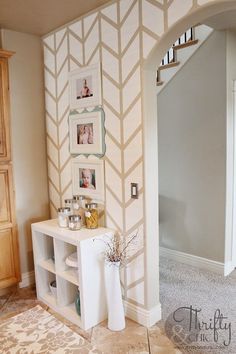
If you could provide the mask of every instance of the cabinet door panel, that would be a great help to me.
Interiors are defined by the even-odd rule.
[[[9,177],[8,170],[6,169],[1,169],[0,167],[0,222],[1,224],[6,223],[10,223],[11,221],[10,203],[9,186]]]
[[[12,222],[13,222],[12,218],[13,214],[12,212],[12,208],[14,204],[13,197],[12,175],[12,166],[10,165],[0,165],[0,228],[12,226]]]
[[[13,255],[13,238],[12,231],[11,229],[7,229],[5,230],[0,230],[0,246],[1,244],[0,251],[0,282],[4,280],[6,281],[11,279],[9,278],[15,278],[14,264]]]
[[[9,97],[8,99],[9,94],[8,89],[9,91],[8,85],[9,87],[8,78],[8,66],[7,59],[5,58],[0,58],[0,161],[5,161],[10,160],[10,138],[9,115]]]

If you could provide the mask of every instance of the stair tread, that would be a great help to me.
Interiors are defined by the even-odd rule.
[[[177,50],[187,47],[194,45],[198,43],[198,40],[191,40],[185,43],[173,46],[173,49],[176,50]]]
[[[173,67],[177,66],[181,63],[177,61],[176,62],[168,63],[170,64],[161,65],[158,69],[158,70],[162,70]]]

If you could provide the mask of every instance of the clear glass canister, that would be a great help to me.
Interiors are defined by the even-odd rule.
[[[68,207],[60,207],[62,208],[58,208],[58,223],[59,227],[63,227],[64,228],[68,227],[68,218],[70,214],[71,216],[71,209]]]
[[[97,204],[95,203],[88,203],[90,204],[86,204],[85,219],[86,227],[89,229],[93,229],[98,227],[98,211]]]
[[[72,212],[73,208],[73,199],[66,199],[64,200],[65,204],[65,207],[69,207],[71,210]]]
[[[74,212],[75,214],[80,216],[81,218],[81,222],[82,226],[85,225],[85,210],[86,200],[84,196],[82,195],[75,195],[74,197],[73,195],[73,200]]]
[[[74,214],[78,215],[76,214],[78,214],[79,206],[79,195],[74,195],[73,198],[73,204]]]
[[[72,230],[79,230],[81,227],[81,217],[78,215],[71,215],[68,217],[69,221],[69,229]]]

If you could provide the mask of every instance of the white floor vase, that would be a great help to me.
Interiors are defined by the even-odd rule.
[[[125,327],[125,318],[122,297],[120,281],[120,262],[105,262],[105,278],[106,294],[108,310],[108,328],[113,331],[122,331]]]

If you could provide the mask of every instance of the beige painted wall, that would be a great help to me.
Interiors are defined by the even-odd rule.
[[[226,32],[214,32],[158,96],[159,167],[160,215],[160,242],[161,246],[218,261],[224,262],[225,214],[226,163]]]
[[[16,53],[10,60],[9,65],[10,87],[11,125],[14,176],[16,204],[16,214],[19,233],[20,256],[21,268],[22,274],[33,269],[31,234],[30,226],[32,222],[49,217],[46,154],[46,141],[44,111],[43,68],[43,64],[41,44],[41,39],[35,36],[3,29],[1,32],[3,49],[15,51]]]

